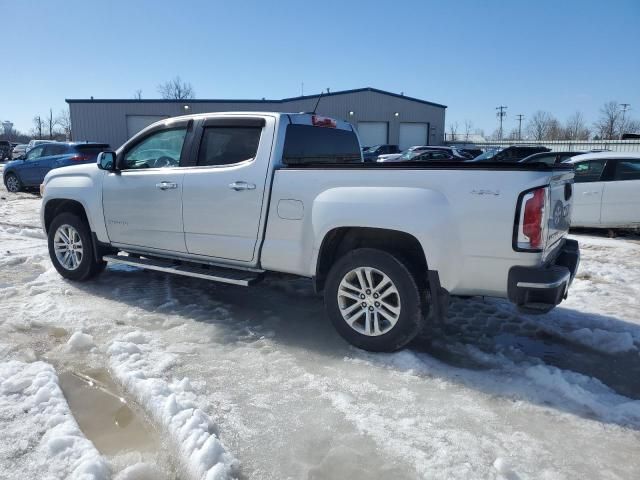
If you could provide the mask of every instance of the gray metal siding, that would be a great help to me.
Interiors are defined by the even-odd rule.
[[[318,98],[311,97],[303,99],[293,99],[285,101],[226,102],[222,101],[172,102],[138,102],[134,100],[128,102],[90,101],[69,103],[74,140],[81,141],[85,140],[109,143],[115,149],[128,140],[126,115],[162,115],[173,116],[212,112],[235,111],[266,111],[295,112],[312,111]],[[429,141],[433,144],[442,144],[445,122],[445,108],[416,101],[406,98],[382,94],[374,91],[359,91],[333,94],[322,98],[317,110],[318,114],[346,120],[355,125],[363,121],[383,121],[389,123],[389,142],[396,145],[399,141],[399,126],[401,122],[422,122],[430,124],[431,137]],[[185,110],[183,105],[189,105],[189,109]],[[399,113],[398,118],[393,114]],[[348,115],[351,110],[354,114]]]

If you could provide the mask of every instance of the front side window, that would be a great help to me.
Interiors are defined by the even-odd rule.
[[[574,168],[575,172],[575,177],[574,181],[577,183],[594,182],[600,181],[606,162],[606,160],[593,160],[577,163]]]
[[[262,129],[261,127],[206,127],[200,145],[197,166],[215,166],[230,165],[238,163],[254,158],[257,152],[259,142]]]
[[[431,159],[438,160],[443,160],[448,159],[450,158],[448,154],[444,152],[431,152],[430,157]]]
[[[187,130],[186,128],[180,128],[160,131],[153,133],[125,153],[121,169],[132,169],[174,167],[179,167],[181,154]]]
[[[28,160],[33,160],[37,159],[41,157],[43,152],[44,146],[38,146],[40,147],[35,147],[28,152],[26,158]]]
[[[615,181],[640,180],[640,159],[636,160],[621,160],[617,161],[614,178]]]

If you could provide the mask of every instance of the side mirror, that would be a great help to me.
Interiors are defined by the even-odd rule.
[[[116,153],[112,151],[103,151],[98,154],[97,159],[97,164],[98,168],[103,170],[110,171],[116,171]]]

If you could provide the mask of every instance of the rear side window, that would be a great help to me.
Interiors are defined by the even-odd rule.
[[[283,156],[283,163],[290,165],[295,165],[315,163],[327,163],[331,164],[344,163],[354,163],[361,162],[361,155],[359,143],[354,132],[345,130],[307,125],[291,124],[287,126]]]
[[[575,165],[575,175],[574,182],[577,183],[593,182],[600,181],[606,162],[606,160],[593,160],[589,161],[581,162]]]
[[[198,155],[197,166],[211,166],[230,165],[238,163],[254,158],[257,153],[262,127],[207,127],[204,131]]]
[[[49,144],[44,147],[43,156],[48,156],[61,155],[66,153],[69,151],[69,147],[67,145],[59,144]]]
[[[616,163],[616,167],[614,177],[614,181],[636,180],[640,180],[640,159],[638,160],[618,160]]]

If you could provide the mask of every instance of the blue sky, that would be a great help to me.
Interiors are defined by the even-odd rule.
[[[490,134],[496,127],[495,106],[508,105],[505,132],[517,125],[515,115],[521,113],[528,117],[538,109],[550,111],[563,121],[577,109],[592,123],[601,105],[610,99],[631,104],[633,117],[640,118],[640,1],[466,1],[282,1],[73,1],[0,0],[3,23],[4,66],[0,84],[0,120],[11,120],[19,130],[28,131],[36,114],[45,114],[51,106],[55,114],[66,107],[64,98],[132,98],[138,88],[145,98],[158,98],[157,85],[177,75],[193,84],[197,98],[279,98],[299,95],[303,81],[306,95],[331,87],[331,91],[369,86],[449,105],[446,123],[470,121]]]

